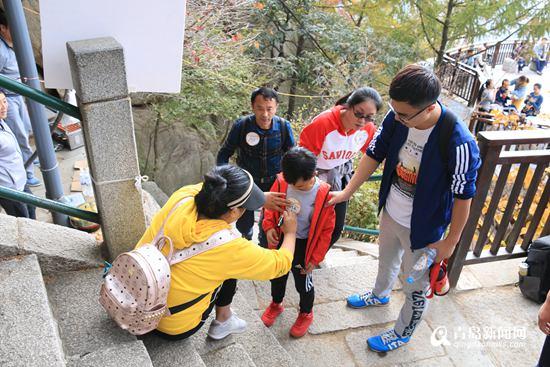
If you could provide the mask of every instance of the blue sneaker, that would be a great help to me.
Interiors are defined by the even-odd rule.
[[[43,183],[35,177],[28,177],[26,182],[28,186],[32,187],[36,187],[41,185]]]
[[[368,291],[363,294],[354,294],[348,297],[347,298],[347,305],[352,308],[363,308],[371,306],[384,306],[389,304],[390,297],[379,298],[372,293],[372,291]]]
[[[367,343],[369,348],[374,351],[381,353],[391,351],[396,349],[406,344],[410,341],[410,337],[400,337],[393,328],[377,336],[372,337],[368,338]]]

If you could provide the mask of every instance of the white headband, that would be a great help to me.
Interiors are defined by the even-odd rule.
[[[248,188],[242,196],[237,199],[233,201],[228,203],[227,206],[231,209],[233,209],[242,206],[250,196],[253,188],[254,184],[253,178],[249,172],[243,169],[243,170],[248,176],[250,180],[250,183]]]

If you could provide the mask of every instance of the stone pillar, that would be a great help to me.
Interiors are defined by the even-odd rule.
[[[132,249],[145,231],[145,220],[142,202],[141,184],[135,180],[140,175],[135,141],[133,120],[127,84],[123,48],[114,38],[97,38],[95,39],[68,42],[67,47],[73,82],[82,116],[82,124],[88,161],[93,182],[98,211],[102,221],[102,230],[111,260],[121,253]]]

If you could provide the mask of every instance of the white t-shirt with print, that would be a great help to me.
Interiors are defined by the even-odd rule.
[[[420,164],[424,147],[434,127],[428,129],[422,130],[413,128],[409,128],[408,136],[406,141],[399,151],[398,162],[396,168],[396,174],[394,176],[390,191],[386,201],[385,208],[387,212],[396,222],[405,227],[410,228],[414,197]]]

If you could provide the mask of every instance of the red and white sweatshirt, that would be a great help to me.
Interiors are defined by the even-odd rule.
[[[340,105],[333,107],[329,110],[323,112],[314,118],[311,123],[304,128],[301,133],[299,139],[299,145],[308,149],[318,157],[317,164],[319,169],[329,170],[342,165],[354,158],[359,151],[365,152],[376,131],[376,127],[372,122],[368,122],[365,126],[358,130],[352,130],[346,133],[344,129],[340,116],[340,111],[345,107]]]

